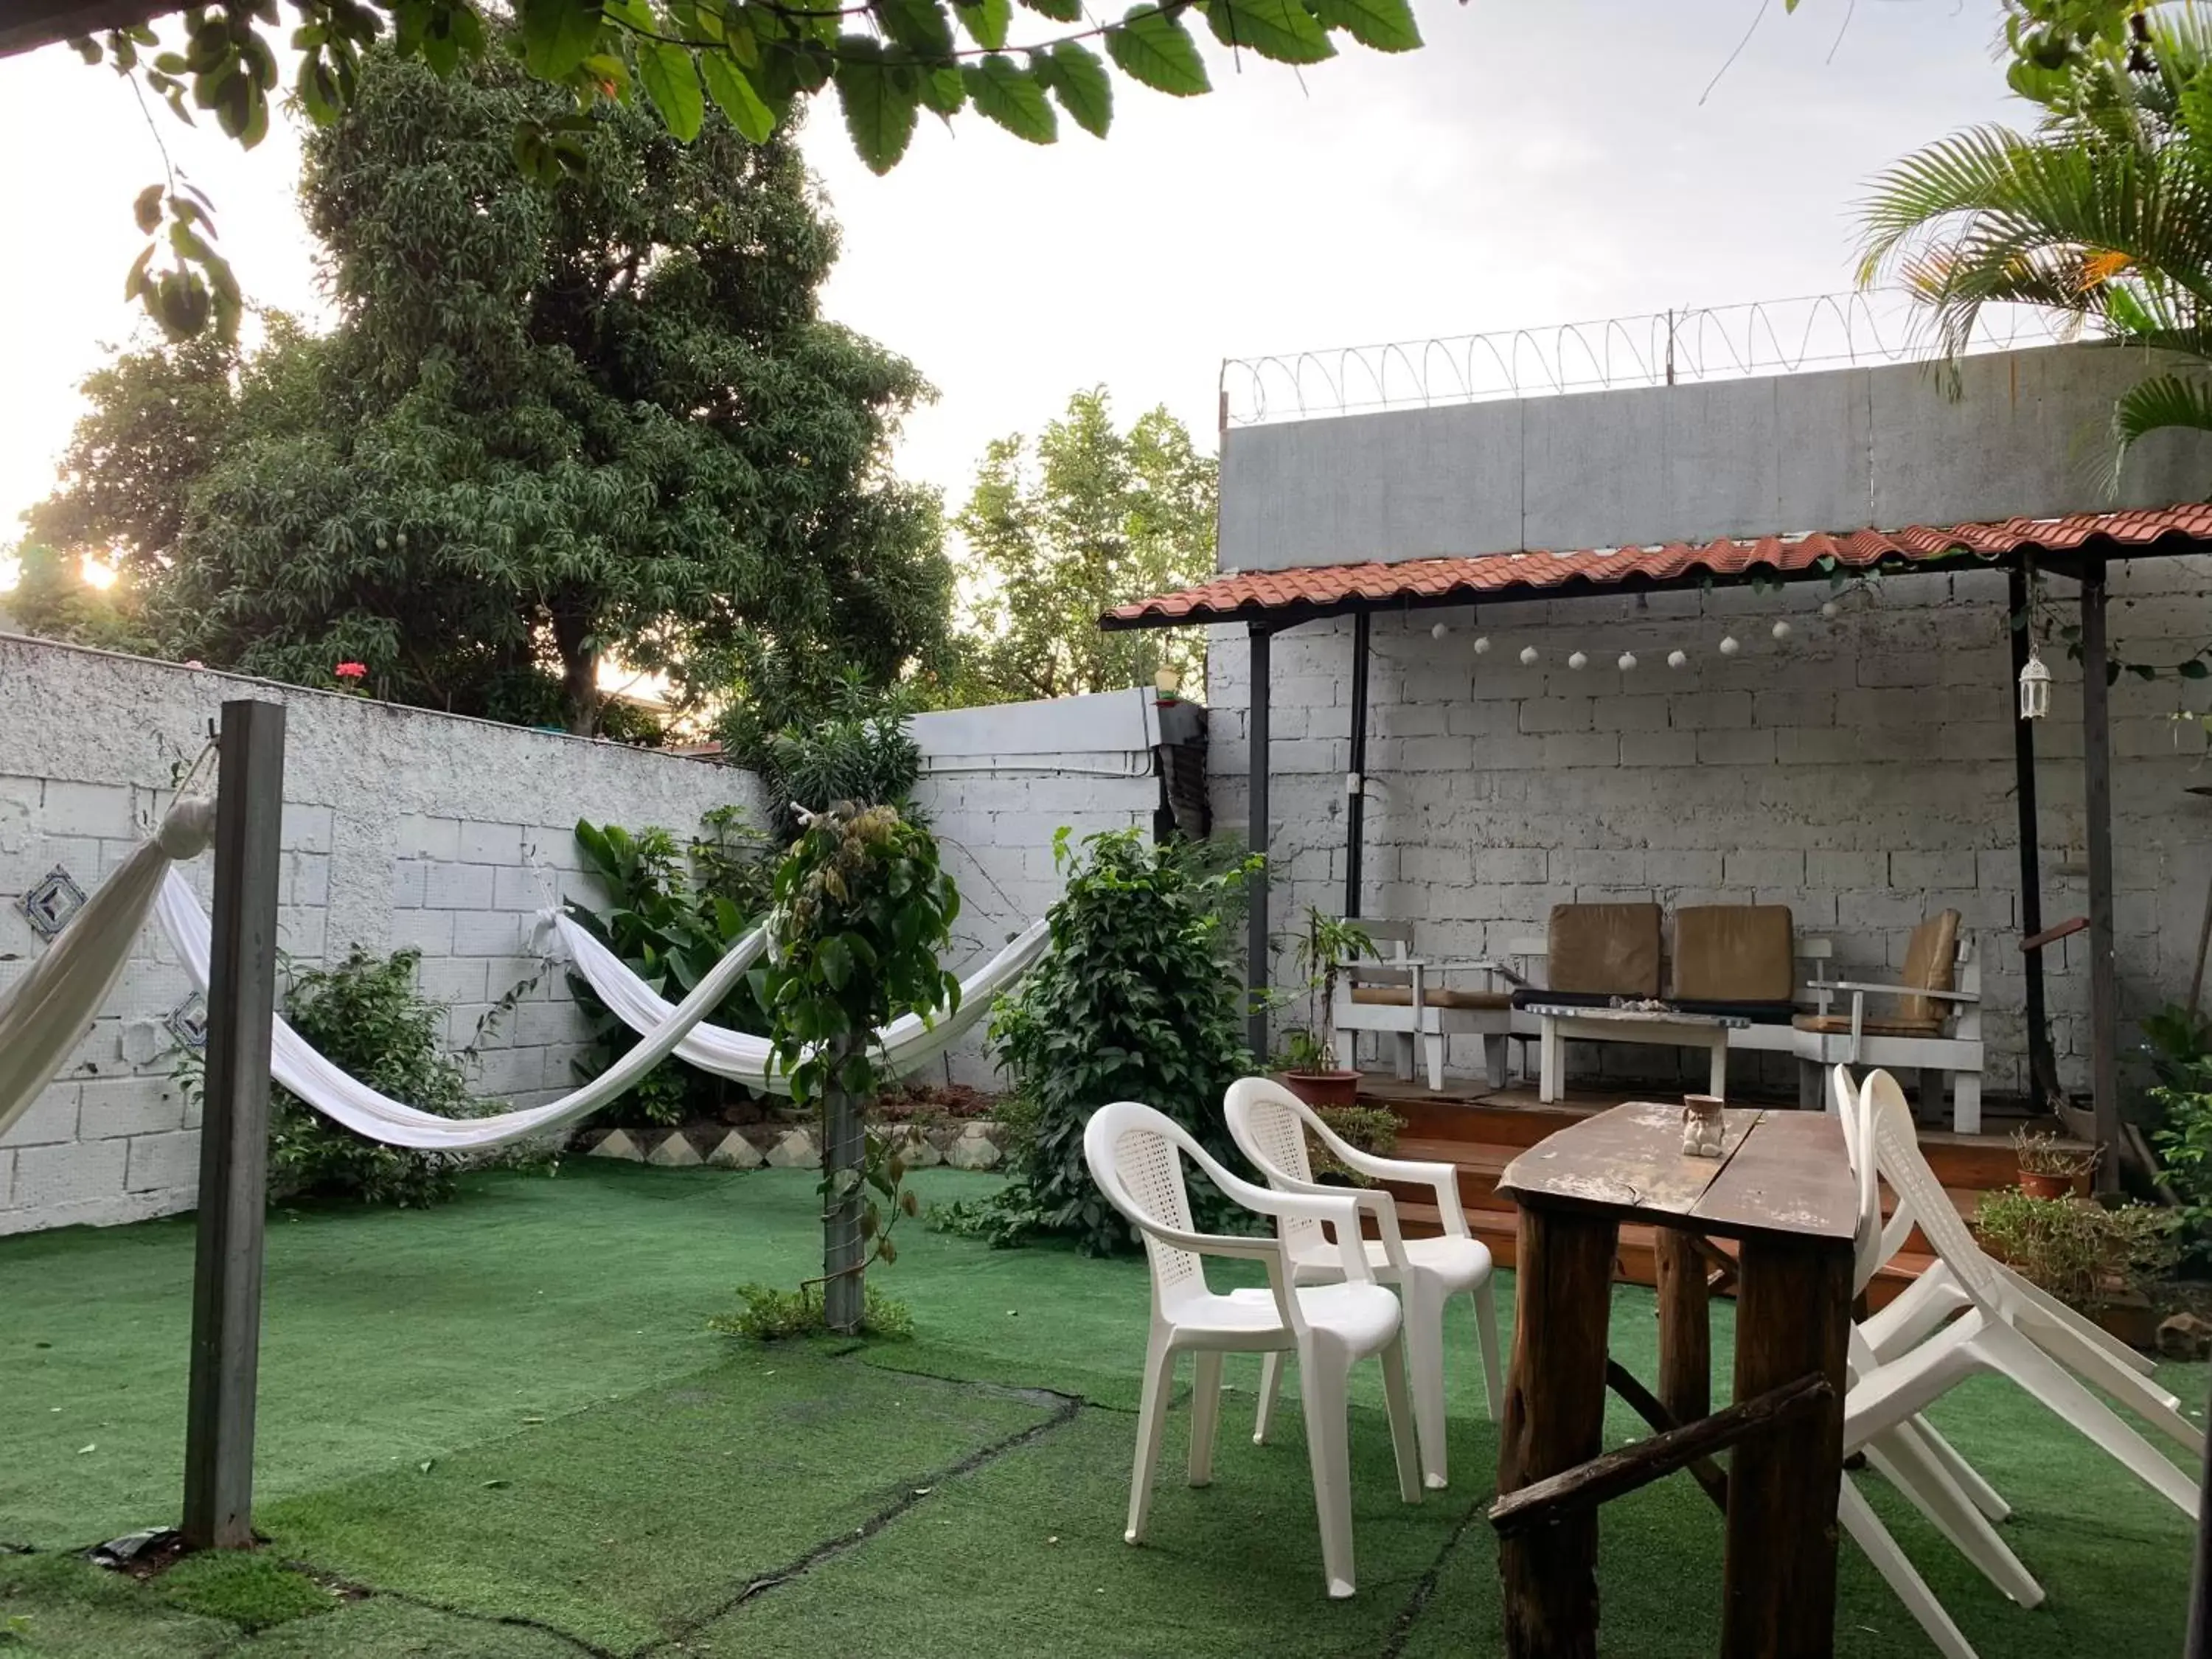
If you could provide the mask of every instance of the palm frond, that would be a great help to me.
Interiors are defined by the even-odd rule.
[[[2112,423],[2116,443],[2110,481],[2116,488],[2125,458],[2134,445],[2154,432],[2182,428],[2212,434],[2212,380],[2168,372],[2152,375],[2131,388],[2115,402]]]

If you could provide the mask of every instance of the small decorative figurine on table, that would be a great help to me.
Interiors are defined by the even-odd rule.
[[[1683,1153],[1686,1156],[1717,1158],[1722,1155],[1724,1138],[1724,1103],[1720,1097],[1708,1095],[1686,1095],[1682,1110]]]

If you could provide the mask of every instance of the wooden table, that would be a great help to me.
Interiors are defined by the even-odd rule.
[[[1728,1036],[1729,1030],[1747,1028],[1751,1021],[1743,1016],[1705,1014],[1672,1010],[1530,1003],[1523,1010],[1539,1018],[1540,1103],[1554,1103],[1565,1091],[1564,1047],[1566,1041],[1610,1042],[1705,1049],[1709,1055],[1709,1093],[1722,1098],[1726,1095]]]
[[[1722,1654],[1725,1659],[1822,1659],[1832,1652],[1839,1481],[1856,1196],[1838,1119],[1804,1112],[1728,1109],[1722,1158],[1686,1158],[1680,1151],[1680,1106],[1631,1102],[1559,1132],[1513,1160],[1498,1183],[1518,1205],[1517,1312],[1498,1469],[1500,1496],[1585,1464],[1601,1452],[1611,1293],[1620,1225],[1626,1220],[1656,1226],[1660,1307],[1660,1404],[1679,1422],[1708,1415],[1711,1369],[1706,1236],[1737,1243],[1736,1400],[1747,1401],[1818,1373],[1831,1392],[1775,1427],[1736,1443],[1728,1477]],[[1566,1511],[1554,1522],[1500,1536],[1508,1653],[1518,1659],[1589,1659],[1595,1654],[1597,1514],[1593,1508]]]

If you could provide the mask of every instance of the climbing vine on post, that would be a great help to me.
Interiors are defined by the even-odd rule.
[[[959,982],[938,959],[960,907],[955,884],[941,869],[934,838],[890,807],[841,803],[811,818],[777,872],[770,919],[771,963],[752,975],[769,1018],[775,1063],[788,1073],[798,1103],[818,1105],[823,1121],[824,1259],[821,1285],[826,1324],[832,1332],[854,1334],[862,1326],[865,1269],[872,1261],[896,1260],[890,1233],[899,1215],[913,1213],[914,1200],[900,1188],[904,1170],[882,1135],[865,1129],[861,1107],[892,1079],[879,1073],[872,1034],[901,1015],[949,1013],[958,1006]]]

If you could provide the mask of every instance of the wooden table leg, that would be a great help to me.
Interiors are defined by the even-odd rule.
[[[1658,1399],[1677,1422],[1690,1423],[1709,1415],[1711,1410],[1711,1357],[1710,1300],[1706,1265],[1696,1236],[1680,1228],[1656,1228],[1654,1243],[1659,1321]]]
[[[1583,1463],[1601,1452],[1611,1289],[1619,1224],[1613,1217],[1549,1209],[1522,1202],[1518,1220],[1514,1344],[1501,1437],[1498,1489],[1501,1495]],[[1509,1659],[1595,1659],[1598,1603],[1596,1580],[1597,1515],[1594,1510],[1499,1540],[1506,1646]]]
[[[1737,1288],[1735,1396],[1741,1401],[1814,1371],[1828,1377],[1834,1395],[1828,1405],[1736,1446],[1730,1467],[1722,1659],[1827,1659],[1833,1650],[1838,1540],[1837,1523],[1852,1255],[1847,1243],[1799,1242],[1771,1236],[1745,1238],[1741,1246]]]

